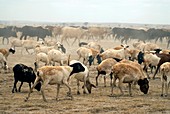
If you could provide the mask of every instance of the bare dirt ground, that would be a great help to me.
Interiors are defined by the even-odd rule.
[[[27,54],[21,55],[19,47],[15,55],[9,55],[8,62],[10,69],[7,73],[2,71],[0,74],[0,113],[5,114],[11,113],[16,114],[48,114],[52,114],[56,113],[57,114],[62,113],[66,114],[77,113],[85,114],[92,113],[99,113],[112,114],[116,113],[129,114],[133,113],[142,114],[170,114],[170,94],[166,97],[160,97],[161,91],[161,86],[160,73],[155,80],[150,79],[150,83],[149,94],[145,95],[139,91],[138,87],[132,90],[133,96],[129,97],[128,90],[126,83],[124,87],[125,95],[120,97],[120,91],[116,86],[114,89],[114,97],[109,97],[111,89],[110,86],[110,80],[107,76],[107,87],[103,87],[103,76],[99,77],[99,87],[92,90],[92,94],[83,94],[81,89],[81,94],[79,95],[76,94],[77,87],[76,84],[76,80],[72,77],[70,85],[72,89],[72,93],[75,100],[70,100],[65,97],[68,90],[65,86],[62,86],[59,95],[59,101],[55,101],[56,93],[56,86],[54,85],[50,86],[50,85],[46,87],[45,94],[48,101],[47,103],[43,101],[41,93],[34,90],[28,102],[24,102],[25,97],[28,95],[29,89],[28,84],[24,82],[21,92],[16,93],[12,93],[13,81],[13,73],[11,69],[15,64],[19,63],[23,63],[29,66],[33,67],[33,63],[35,59],[35,54],[31,55]],[[120,41],[114,41],[109,39],[107,40],[103,40],[99,42],[104,48],[104,49],[109,48],[120,45]],[[78,47],[77,43],[73,46],[66,46],[67,52],[71,54],[71,59],[78,59],[75,51]],[[95,70],[96,65],[94,65],[88,69],[90,69],[90,76],[91,80],[95,85],[95,78],[97,74],[96,69]],[[3,47],[8,48],[10,45],[0,45],[1,49]],[[163,48],[166,46],[165,43],[159,44]],[[131,49],[132,45],[132,40],[129,44]],[[17,85],[19,88],[20,81]]]

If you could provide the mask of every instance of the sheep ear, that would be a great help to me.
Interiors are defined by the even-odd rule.
[[[95,88],[97,87],[93,84],[90,85]]]
[[[125,47],[122,45],[121,43],[121,47]]]

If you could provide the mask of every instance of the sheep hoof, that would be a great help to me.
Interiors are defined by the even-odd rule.
[[[83,94],[87,94],[84,90],[83,93]]]
[[[167,94],[165,94],[165,97],[167,97]]]
[[[28,101],[28,97],[26,97],[24,101],[27,102]]]
[[[163,94],[161,94],[161,97],[163,97]]]

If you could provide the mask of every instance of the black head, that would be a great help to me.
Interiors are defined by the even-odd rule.
[[[163,50],[161,49],[154,49],[155,53],[161,53],[159,52]]]
[[[138,82],[139,87],[140,85],[140,90],[145,94],[147,94],[149,89],[149,80],[148,82],[147,78],[143,78],[145,79],[139,79]]]
[[[92,87],[96,88],[96,86],[95,85],[90,83],[91,82],[87,80],[86,83],[86,87],[88,91],[89,94],[91,94]],[[84,84],[83,87],[81,88],[84,88]]]
[[[91,66],[93,61],[94,61],[94,57],[91,55],[90,57],[89,55],[88,62],[89,62],[89,66]]]
[[[70,67],[73,67],[73,69],[71,73],[70,72],[70,76],[75,73],[84,72],[85,70],[84,66],[80,63],[73,63],[75,64],[71,64]]]
[[[98,54],[96,58],[97,58],[97,62],[99,65],[102,61],[102,60],[99,54]]]
[[[10,52],[13,54],[15,53],[15,49],[14,48],[10,48],[9,51]]]
[[[143,61],[144,63],[144,53],[140,51],[138,55],[138,62],[140,65]]]
[[[41,89],[41,84],[42,86],[41,82],[38,82],[34,88],[38,91],[42,90]]]

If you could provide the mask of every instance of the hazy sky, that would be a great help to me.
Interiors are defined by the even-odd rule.
[[[130,23],[153,24],[170,24],[170,0],[0,0],[0,20],[18,20],[27,21],[60,22],[111,22]]]

